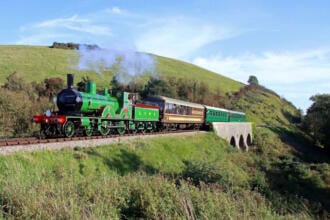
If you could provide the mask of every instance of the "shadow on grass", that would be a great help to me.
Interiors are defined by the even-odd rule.
[[[277,134],[278,134],[282,142],[290,146],[295,150],[293,153],[296,157],[305,162],[321,163],[325,162],[329,163],[330,161],[330,160],[325,151],[321,148],[315,145],[312,140],[307,137],[306,136],[306,135],[301,132],[295,131],[291,131],[285,128],[281,127],[273,127],[269,129],[271,130]]]
[[[286,209],[286,211],[290,212],[299,210],[304,211],[307,209],[314,214],[322,218],[330,215],[330,189],[324,185],[324,184],[318,175],[312,175],[309,167],[301,163],[294,163],[286,161],[279,161],[272,169],[265,172],[269,183],[270,191],[264,193],[267,198],[272,201],[274,206],[280,209]],[[282,197],[285,198],[285,204],[283,204],[283,200],[278,200],[278,194]]]
[[[282,113],[287,120],[292,123],[296,124],[301,122],[301,117],[298,116],[293,114],[290,112],[282,110]]]
[[[264,159],[258,161],[257,167],[261,168],[265,181],[262,178],[254,180],[257,190],[267,198],[278,213],[294,213],[303,212],[311,213],[319,218],[329,219],[330,209],[330,202],[329,171],[328,169],[329,159],[322,148],[315,146],[312,139],[296,128],[284,127],[267,127],[270,131],[275,133],[280,138],[274,137],[270,139],[272,146],[276,145],[275,141],[282,142],[290,147],[293,150],[287,154],[276,157],[270,157],[266,154]],[[261,138],[270,138],[270,135],[266,135]]]
[[[122,175],[122,176],[127,174],[130,173],[138,171],[143,171],[147,173],[148,174],[154,174],[159,172],[159,170],[150,165],[146,164],[144,164],[140,157],[133,152],[131,152],[125,149],[120,149],[119,153],[113,156],[106,156],[102,155],[96,151],[94,150],[90,150],[85,153],[89,154],[89,155],[101,158],[106,165],[107,165],[109,169],[117,171],[118,174]]]

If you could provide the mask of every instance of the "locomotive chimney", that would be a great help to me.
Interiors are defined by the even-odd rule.
[[[72,74],[67,74],[67,87],[68,89],[72,89],[73,87],[74,79],[74,75]]]

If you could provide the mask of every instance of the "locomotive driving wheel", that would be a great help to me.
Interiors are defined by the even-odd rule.
[[[64,124],[63,131],[63,132],[66,137],[72,137],[75,133],[75,126],[73,122],[72,121],[68,121]]]
[[[108,123],[107,121],[103,121],[102,123],[101,121],[101,125],[100,130],[99,130],[102,136],[107,136],[110,132],[110,128],[108,127]]]
[[[120,134],[121,135],[126,133],[126,131],[125,122],[123,121],[121,121],[117,123],[117,126],[122,126],[118,128],[117,129],[118,134]]]
[[[87,126],[84,130],[84,134],[89,137],[92,136],[93,132],[93,130],[92,126]]]

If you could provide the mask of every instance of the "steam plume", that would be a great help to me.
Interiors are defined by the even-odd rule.
[[[80,55],[80,58],[77,67],[78,70],[92,70],[100,74],[105,70],[113,67],[118,65],[118,72],[115,73],[118,81],[124,84],[127,84],[133,79],[148,73],[149,74],[155,74],[155,62],[154,58],[150,55],[143,53],[137,52],[133,50],[124,50],[110,49],[92,48],[92,49],[82,45],[80,46],[78,51]]]

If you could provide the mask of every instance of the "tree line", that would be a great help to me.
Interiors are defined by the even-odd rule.
[[[303,126],[304,130],[310,134],[315,140],[318,144],[323,146],[327,151],[330,156],[330,94],[321,94],[310,97],[310,99],[313,103],[308,109],[303,121]]]

